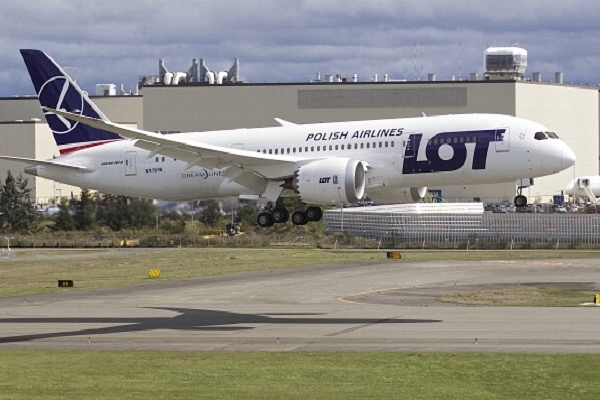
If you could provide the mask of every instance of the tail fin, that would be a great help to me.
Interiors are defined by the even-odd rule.
[[[21,49],[20,51],[25,62],[41,106],[59,110],[63,110],[93,118],[108,121],[108,119],[100,110],[78,86],[51,57],[39,50]],[[43,113],[52,131],[61,155],[85,148],[96,146],[107,142],[122,139],[118,134],[90,127],[81,123],[69,120],[63,117],[50,112]]]

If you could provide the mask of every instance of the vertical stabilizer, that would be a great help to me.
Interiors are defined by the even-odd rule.
[[[40,50],[22,49],[20,51],[24,60],[37,94],[41,106],[74,113],[97,119],[108,121],[106,117],[90,99],[53,59]],[[107,131],[96,129],[46,111],[44,114],[52,132],[61,155],[84,148],[100,145],[107,142],[122,139],[119,135]]]

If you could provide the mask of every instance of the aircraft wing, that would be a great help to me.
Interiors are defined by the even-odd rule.
[[[159,154],[178,159],[188,163],[188,168],[195,166],[207,168],[214,168],[237,167],[242,169],[251,170],[268,179],[282,177],[291,172],[283,172],[289,170],[298,162],[307,159],[292,156],[278,155],[269,155],[252,151],[222,147],[162,134],[146,131],[107,121],[92,118],[60,110],[44,107],[44,110],[87,125],[99,129],[115,133],[126,138],[137,139],[135,146],[150,151],[151,156]],[[279,168],[270,168],[275,166],[284,167],[275,172]],[[270,170],[272,173],[265,173],[264,170]]]

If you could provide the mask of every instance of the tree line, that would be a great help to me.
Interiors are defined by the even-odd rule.
[[[186,216],[174,214],[161,215],[159,220],[156,206],[153,200],[116,195],[94,196],[89,189],[83,188],[78,199],[61,200],[56,214],[48,219],[42,218],[37,214],[36,206],[31,196],[32,191],[28,186],[28,180],[21,175],[15,177],[9,170],[5,179],[0,186],[0,228],[3,232],[32,233],[47,229],[54,231],[88,231],[102,228],[118,231],[128,229],[137,230],[157,228],[167,233],[183,233],[186,226]],[[208,227],[217,228],[229,218],[221,213],[218,203],[213,200],[204,202],[200,212],[194,214],[192,218]],[[250,227],[256,226],[256,205],[246,205],[241,207],[235,218],[236,222],[241,222]]]

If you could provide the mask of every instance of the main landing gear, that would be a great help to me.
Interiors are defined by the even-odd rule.
[[[271,203],[268,203],[263,212],[259,213],[257,220],[259,226],[264,227],[269,227],[277,223],[284,223],[288,221],[290,217],[288,210],[282,206],[277,206],[273,207]],[[323,213],[321,208],[316,206],[308,206],[305,210],[293,212],[291,216],[292,222],[296,225],[305,225],[309,222],[314,221],[318,221],[322,219]]]

